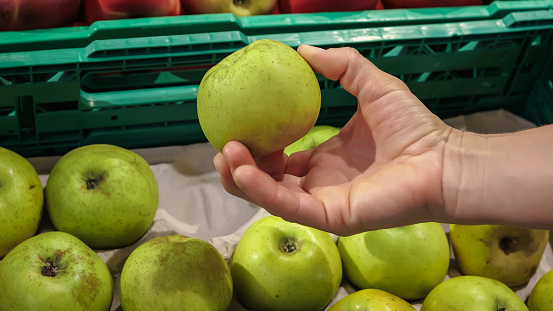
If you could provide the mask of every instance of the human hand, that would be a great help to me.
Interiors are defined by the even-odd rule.
[[[220,175],[222,184],[227,192],[257,204],[276,216],[340,235],[348,235],[366,231],[440,219],[444,203],[442,184],[444,148],[453,129],[449,127],[433,114],[413,95],[402,81],[379,70],[368,60],[352,48],[344,48],[324,50],[308,46],[299,46],[298,51],[315,70],[331,80],[340,80],[341,86],[358,98],[358,110],[338,134],[315,149],[296,153],[288,157],[281,151],[255,160],[244,145],[236,141],[230,142],[214,157],[214,163]]]

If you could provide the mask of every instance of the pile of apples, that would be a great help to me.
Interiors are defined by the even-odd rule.
[[[0,31],[13,31],[62,27],[66,27],[74,25],[87,25],[99,20],[125,19],[129,18],[144,17],[173,16],[195,14],[232,13],[238,16],[265,15],[270,14],[328,12],[337,11],[352,11],[384,9],[481,5],[483,0],[351,0],[340,1],[332,0],[214,0],[210,1],[196,0],[45,0],[41,1],[29,0],[1,0],[0,5]]]
[[[208,241],[176,234],[156,237],[139,245],[126,259],[120,276],[119,295],[122,310],[229,310],[233,297],[250,310],[319,310],[341,311],[362,308],[373,310],[414,310],[413,302],[422,301],[422,311],[447,310],[552,310],[553,270],[543,276],[533,289],[527,304],[516,295],[512,288],[525,285],[535,273],[548,242],[548,231],[489,225],[473,226],[449,225],[450,239],[441,223],[428,223],[371,231],[345,237],[338,237],[317,229],[286,221],[276,216],[266,216],[252,223],[242,235],[228,263]],[[50,173],[44,191],[37,173],[28,160],[9,150],[0,147],[0,256],[0,264],[0,310],[110,310],[115,288],[111,272],[95,250],[119,248],[138,241],[152,224],[158,205],[158,189],[153,173],[145,160],[131,150],[109,145],[91,145],[78,148],[60,158]],[[315,147],[338,133],[338,128],[317,125],[296,143],[284,149],[287,154]],[[44,204],[55,230],[36,234]],[[346,279],[356,291],[333,303],[340,287]],[[450,277],[450,245],[453,250],[456,264],[463,275]]]

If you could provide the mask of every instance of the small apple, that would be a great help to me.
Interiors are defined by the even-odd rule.
[[[67,233],[56,231],[49,231],[35,236],[23,242],[14,248],[0,263],[0,310],[16,310],[20,311],[35,310],[109,310],[113,300],[113,279],[107,266],[97,254],[79,239]]]
[[[37,173],[33,166],[24,158],[18,154],[7,149],[0,147],[0,190],[0,259],[18,244],[31,237],[36,233],[41,219],[43,208],[43,188],[41,182]]]
[[[362,1],[356,0],[347,0],[343,1],[329,0],[279,0],[278,5],[279,13],[307,13],[324,12],[347,11],[351,11],[372,10],[376,7],[378,0],[366,0]]]
[[[153,222],[158,206],[159,197],[156,179],[148,163],[136,153],[121,147],[100,144],[80,147],[67,153],[56,163],[49,176],[45,189],[47,210],[54,226],[57,230],[71,233],[93,248],[98,249],[122,247],[134,242],[144,235]]]
[[[522,300],[507,286],[499,281],[490,278],[478,276],[458,276],[447,280],[437,285],[428,295],[422,303],[421,311],[465,311],[469,310],[474,311],[527,311],[528,309]]]
[[[449,267],[450,255],[449,243],[443,227],[439,223],[429,222],[400,227],[370,231],[346,237],[339,237],[338,246],[343,262],[344,274],[351,283],[359,289],[374,288],[383,290],[407,300],[414,300],[424,298],[432,288],[444,280]]]
[[[232,258],[231,271],[234,284],[235,295],[240,303],[249,309],[269,311],[274,310],[296,310],[300,311],[321,310],[328,305],[339,289],[342,277],[342,270],[340,256],[334,241],[328,233],[295,223],[288,222],[276,216],[268,216],[258,220],[248,227],[239,241]]]
[[[224,13],[232,13],[238,17],[242,16],[263,15],[272,13],[276,6],[278,0],[202,0],[180,0],[183,10],[185,14],[201,14]]]
[[[553,310],[553,269],[544,274],[539,280],[533,288],[530,295],[528,299],[528,306],[530,311],[549,311]]]
[[[301,138],[293,143],[284,148],[284,153],[288,155],[300,151],[312,149],[316,147],[326,141],[340,132],[340,129],[332,126],[324,125],[315,125],[311,130]]]
[[[225,311],[229,308],[232,298],[232,281],[228,265],[215,247],[203,240],[175,234],[155,238],[144,243],[134,250],[125,262],[121,275],[119,294],[122,308],[126,311],[149,310],[186,310]]]
[[[483,0],[419,0],[381,0],[382,4],[385,9],[411,8],[439,7],[458,7],[474,5],[481,5]]]
[[[417,311],[411,304],[399,297],[384,291],[376,289],[362,289],[343,298],[327,310],[330,311],[349,311],[353,310],[364,311]]]
[[[82,0],[83,4],[84,18],[86,23],[90,24],[99,20],[105,20],[122,19],[142,17],[175,16],[181,15],[181,7],[180,0]]]
[[[58,27],[69,27],[77,20],[81,3],[81,0],[43,0],[39,1],[33,0],[0,0],[0,31],[15,31],[35,29],[53,28]]]
[[[216,149],[221,150],[228,141],[235,140],[241,142],[248,148],[254,157],[266,155],[280,150],[302,137],[314,126],[319,114],[321,102],[321,93],[318,81],[311,67],[294,49],[284,43],[262,38],[231,54],[209,70],[203,78],[200,84],[197,97],[197,112],[200,125],[207,139]]]
[[[489,277],[500,281],[508,286],[512,287],[524,284],[535,274],[540,262],[549,238],[549,230],[528,229],[497,225],[451,225],[450,227],[450,238],[456,261],[462,273],[466,275],[475,275]]]

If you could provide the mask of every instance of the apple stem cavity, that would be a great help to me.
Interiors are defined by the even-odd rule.
[[[101,183],[102,179],[95,177],[88,177],[86,180],[86,182],[87,190],[91,190],[96,188]]]
[[[513,248],[517,245],[517,239],[515,238],[503,237],[499,242],[499,246],[501,250],[506,254],[504,255],[508,255],[513,252],[514,252]]]
[[[288,254],[292,254],[297,251],[298,251],[298,246],[295,240],[296,239],[292,239],[285,237],[280,242],[280,250],[284,253]]]
[[[54,262],[47,260],[44,266],[42,266],[41,273],[44,276],[55,277],[58,273],[59,270],[58,269]]]
[[[233,4],[236,6],[243,6],[246,2],[246,0],[233,0]]]
[[[504,311],[508,308],[504,307],[499,307],[498,305],[497,310],[498,311]]]

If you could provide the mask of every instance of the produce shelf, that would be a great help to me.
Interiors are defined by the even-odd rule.
[[[446,117],[486,110],[502,108],[524,115],[538,124],[553,123],[551,72],[553,36],[553,0],[547,1],[502,1],[475,7],[269,15],[238,18],[230,14],[219,14],[150,18],[95,22],[90,26],[0,33],[0,144],[25,156],[57,155],[84,144],[108,143],[130,148],[188,144],[206,141],[196,116],[196,97],[199,82],[207,70],[231,53],[256,40],[267,38],[281,41],[293,47],[308,44],[326,48],[349,46],[354,47],[383,70],[402,79],[419,98],[438,116]],[[322,92],[322,106],[318,124],[342,126],[356,110],[357,101],[336,82],[318,76]]]

